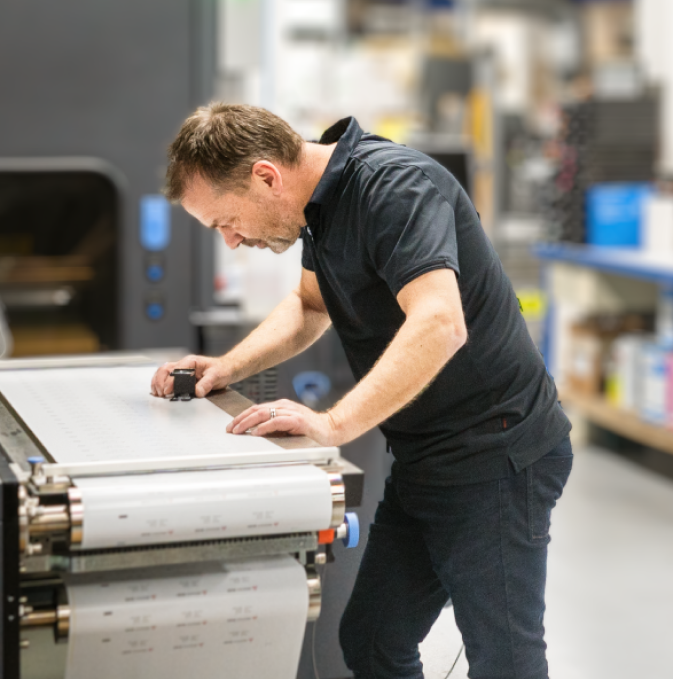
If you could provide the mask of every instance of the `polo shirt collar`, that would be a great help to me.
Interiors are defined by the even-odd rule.
[[[318,143],[327,145],[337,142],[336,147],[320,180],[307,206],[314,205],[328,205],[338,185],[347,163],[364,133],[354,117],[348,117],[339,121],[325,131]]]

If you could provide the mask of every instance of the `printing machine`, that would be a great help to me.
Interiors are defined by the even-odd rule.
[[[213,235],[159,194],[165,172],[166,150],[187,115],[213,98],[217,58],[217,3],[210,0],[121,0],[93,3],[88,0],[31,0],[7,0],[0,3],[0,80],[4,105],[0,109],[0,128],[12,132],[0,135],[0,293],[14,340],[14,357],[122,350],[139,352],[149,347],[195,347],[195,331],[187,321],[189,311],[213,306]]]
[[[188,403],[156,399],[138,391],[133,380],[111,387],[117,376],[147,376],[154,369],[147,358],[110,356],[0,361],[0,639],[0,678],[9,679],[57,678],[65,674],[65,652],[71,627],[71,614],[66,585],[70,577],[84,577],[95,583],[123,573],[159,578],[176,566],[197,568],[206,564],[291,554],[305,569],[309,596],[308,621],[318,618],[321,594],[318,566],[332,560],[331,543],[340,538],[353,547],[357,542],[357,515],[344,513],[346,506],[359,507],[363,485],[363,472],[339,456],[339,449],[323,447],[304,437],[230,437],[226,446],[213,448],[203,427],[215,422],[221,427],[252,403],[230,388]],[[178,525],[174,533],[159,526],[121,541],[114,533],[114,519],[127,519],[124,501],[133,509],[158,502],[151,483],[167,484],[170,493],[172,480],[187,480],[217,479],[223,489],[247,488],[260,504],[256,520],[242,519],[242,504],[221,505],[227,524],[221,531]],[[266,499],[284,495],[283,484],[300,472],[302,488],[294,497],[323,494],[318,502],[328,510],[321,519],[306,511],[293,524],[270,520],[264,513]],[[144,447],[140,426],[147,441],[163,436],[168,422],[171,433],[182,427],[180,435],[173,434],[175,447],[159,457]],[[96,398],[105,406],[106,426],[93,422]],[[136,402],[142,404],[142,421],[136,425],[129,417]],[[86,401],[68,403],[73,385]],[[201,496],[204,508],[210,500],[206,487]],[[189,522],[189,506],[185,504],[184,521]],[[303,525],[302,530],[287,530],[288,525]],[[109,404],[121,394],[119,408]],[[76,414],[80,410],[84,424],[78,424]],[[110,534],[100,538],[101,525]],[[264,444],[257,450],[253,438]],[[180,448],[189,439],[193,445]]]

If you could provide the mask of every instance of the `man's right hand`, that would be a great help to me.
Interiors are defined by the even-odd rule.
[[[228,384],[229,378],[224,368],[224,364],[221,358],[193,355],[189,355],[179,361],[166,363],[157,370],[152,379],[151,386],[151,395],[163,398],[172,394],[174,381],[170,374],[174,369],[184,369],[195,368],[197,380],[195,392],[197,397],[203,398],[212,390],[225,388]]]

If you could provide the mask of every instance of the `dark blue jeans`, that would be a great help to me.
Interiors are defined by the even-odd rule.
[[[568,437],[558,447],[521,472],[497,481],[452,487],[415,486],[394,473],[387,480],[383,499],[379,504],[352,596],[342,619],[340,637],[346,663],[358,679],[423,679],[423,674],[418,647],[451,597],[456,620],[464,641],[471,679],[548,679],[543,621],[547,555],[551,511],[562,492],[572,467],[572,449]]]

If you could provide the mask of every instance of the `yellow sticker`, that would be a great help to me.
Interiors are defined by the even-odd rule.
[[[519,302],[520,307],[524,317],[532,319],[540,318],[545,314],[546,308],[546,299],[542,290],[536,289],[524,289],[516,292]]]

